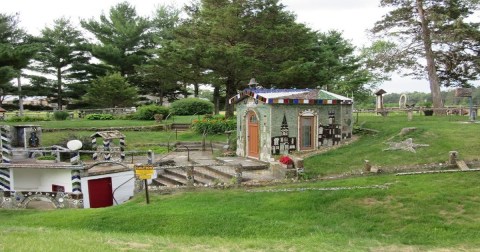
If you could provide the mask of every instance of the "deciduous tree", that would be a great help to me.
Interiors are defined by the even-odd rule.
[[[389,67],[395,66],[399,68],[412,70],[406,73],[419,78],[428,77],[434,107],[438,108],[443,106],[440,90],[442,84],[448,86],[452,85],[465,86],[469,80],[478,79],[479,75],[477,59],[480,53],[478,40],[479,36],[478,23],[468,22],[468,18],[474,10],[478,10],[479,2],[475,0],[380,0],[380,6],[392,8],[382,19],[376,22],[371,32],[384,38],[390,38],[389,43],[395,46],[383,52],[392,53],[387,56],[383,56],[384,60],[389,61]]]

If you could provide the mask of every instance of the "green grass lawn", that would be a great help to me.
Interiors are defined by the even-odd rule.
[[[268,187],[275,192],[248,192],[244,189],[220,190],[202,190],[194,192],[180,192],[169,195],[152,194],[150,205],[145,204],[144,194],[139,194],[130,202],[120,206],[98,209],[45,211],[31,210],[0,210],[0,249],[7,251],[53,251],[57,250],[76,251],[160,250],[175,251],[353,251],[422,251],[426,250],[449,251],[467,251],[477,249],[480,245],[480,209],[479,185],[480,173],[468,173],[402,176],[386,175]],[[362,189],[331,191],[314,190],[320,188],[365,186],[388,185],[387,189]],[[303,190],[286,192],[282,190],[299,188]],[[266,188],[255,188],[252,190],[261,190]]]
[[[159,124],[152,120],[98,120],[76,119],[67,119],[58,121],[54,120],[48,121],[22,122],[7,122],[9,121],[1,122],[10,125],[38,125],[44,128],[79,128],[102,127],[120,127],[143,126],[150,126]],[[172,116],[167,119],[169,120],[165,120],[160,124],[181,123],[190,123],[196,119],[203,118],[200,116],[198,116]]]
[[[377,166],[392,167],[403,165],[409,165],[435,163],[443,163],[448,160],[449,151],[459,151],[460,159],[469,160],[478,159],[480,146],[478,135],[480,128],[480,123],[466,123],[469,118],[462,116],[428,117],[417,115],[409,122],[405,114],[392,114],[386,117],[377,116],[370,114],[359,114],[358,124],[365,128],[379,130],[377,134],[362,135],[358,141],[350,145],[306,159],[305,163],[306,169],[312,176],[346,172],[363,169],[365,159]],[[431,145],[427,147],[418,148],[415,153],[404,151],[383,151],[390,146],[386,142],[398,142],[412,137],[414,143]],[[407,127],[416,127],[417,130],[404,136],[399,136],[401,129]]]

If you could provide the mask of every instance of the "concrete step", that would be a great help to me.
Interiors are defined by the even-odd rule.
[[[185,179],[185,184],[187,181],[187,172],[184,170],[180,168],[168,168],[170,169],[165,169],[165,173],[168,174],[170,174],[175,177],[181,179],[179,180]],[[205,176],[202,176],[202,174],[194,171],[194,175],[193,173],[195,183],[198,184],[209,184],[213,181],[212,180]]]
[[[224,183],[228,183],[230,182],[232,177],[226,176],[218,175],[218,172],[215,172],[210,169],[207,168],[202,166],[198,166],[200,167],[195,167],[195,172],[203,175],[197,175],[197,177],[200,176],[204,176],[205,178],[209,178],[211,184],[212,184],[216,181],[219,181]]]
[[[168,178],[161,176],[158,177],[152,180],[153,182],[153,184],[164,186],[173,187],[181,185],[175,181],[172,181]]]

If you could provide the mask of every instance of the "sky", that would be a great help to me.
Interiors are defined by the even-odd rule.
[[[366,30],[372,28],[376,20],[380,20],[387,10],[378,7],[380,0],[279,0],[286,6],[286,10],[293,12],[297,17],[297,21],[305,24],[312,29],[323,32],[334,30],[342,32],[344,37],[357,47],[368,46],[369,42]],[[36,35],[46,26],[52,26],[53,20],[62,17],[70,18],[72,22],[78,24],[80,19],[97,19],[102,13],[107,13],[111,7],[124,0],[48,0],[3,0],[0,12],[8,14],[18,13],[21,21],[20,26],[24,28],[29,32]],[[394,75],[391,80],[378,86],[389,93],[398,93],[418,91],[423,92],[429,92],[429,85],[427,80],[414,80]],[[180,7],[191,0],[128,0],[136,9],[138,14],[144,16],[151,16],[156,6],[165,4]]]

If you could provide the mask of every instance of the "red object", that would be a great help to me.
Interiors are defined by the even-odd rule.
[[[111,206],[113,205],[112,182],[111,177],[106,177],[108,178],[94,179],[88,181],[90,208],[98,208]]]
[[[287,165],[291,165],[293,164],[293,160],[290,157],[286,156],[282,156],[282,158],[281,156],[279,160],[280,162],[281,163]]]

